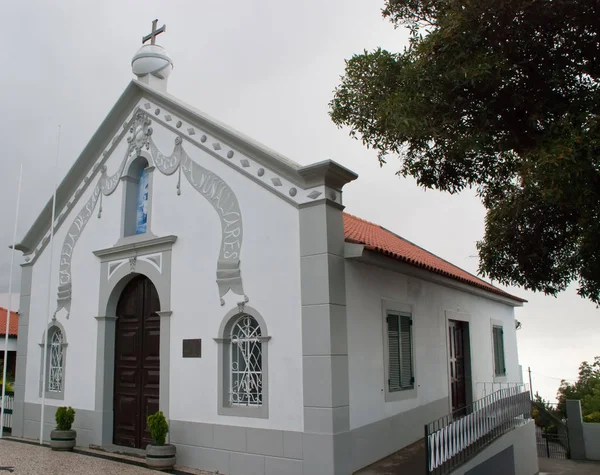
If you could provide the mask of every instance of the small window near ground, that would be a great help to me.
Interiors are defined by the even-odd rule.
[[[388,354],[389,361],[388,368],[388,388],[389,392],[401,391],[414,388],[414,377],[412,351],[412,318],[410,315],[397,313],[387,313],[387,320]]]
[[[505,356],[504,351],[503,328],[500,326],[493,326],[493,338],[494,358],[495,376],[506,376]]]

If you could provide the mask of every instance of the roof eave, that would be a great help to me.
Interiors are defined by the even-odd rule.
[[[326,160],[302,167],[298,171],[304,180],[306,187],[311,187],[325,185],[334,189],[340,191],[344,185],[358,178],[357,174],[345,167],[332,160]]]
[[[528,301],[509,294],[499,289],[500,294],[484,288],[438,272],[435,272],[423,266],[416,265],[405,260],[381,253],[377,251],[367,249],[365,246],[356,242],[347,242],[346,258],[373,265],[404,274],[408,275],[480,296],[509,305],[513,307],[521,307]],[[357,246],[362,246],[361,253]]]
[[[121,126],[131,109],[142,93],[135,81],[131,81],[126,88],[87,144],[56,189],[56,214],[60,212],[67,203],[75,190],[95,163],[89,158],[100,155],[111,138]],[[51,197],[23,238],[14,248],[28,255],[34,250],[50,226],[52,210],[52,197]]]

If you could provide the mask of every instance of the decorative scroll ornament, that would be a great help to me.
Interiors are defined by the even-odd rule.
[[[143,148],[149,149],[150,136],[152,135],[151,120],[142,112],[140,111],[136,113],[134,123],[130,129],[132,136],[127,139],[128,143],[132,146],[136,152],[136,156],[139,156]]]
[[[248,301],[248,297],[244,294],[240,266],[240,255],[243,237],[242,216],[237,198],[229,186],[217,175],[194,162],[183,149],[181,137],[176,137],[174,150],[170,156],[163,155],[158,149],[150,137],[149,149],[156,168],[166,175],[171,175],[180,167],[189,183],[211,204],[219,216],[222,230],[221,244],[217,266],[217,283],[222,305],[226,304],[222,297],[230,290],[239,295],[244,295],[245,300]]]
[[[93,190],[92,195],[77,216],[67,232],[66,236],[61,249],[60,260],[58,296],[57,309],[55,314],[64,307],[67,311],[67,319],[69,315],[71,300],[71,261],[74,248],[86,225],[93,214],[101,192],[101,187],[99,183]]]
[[[74,248],[95,209],[101,195],[110,196],[118,186],[126,164],[133,151],[138,157],[143,149],[148,150],[157,169],[165,175],[171,175],[177,171],[182,172],[194,189],[208,200],[218,214],[221,224],[221,245],[217,262],[217,283],[221,305],[225,304],[223,297],[230,290],[236,294],[244,296],[244,302],[249,302],[248,297],[244,294],[240,266],[240,258],[243,236],[242,216],[237,197],[227,183],[217,175],[194,162],[183,149],[181,136],[176,138],[173,152],[168,156],[163,155],[152,140],[151,119],[139,109],[135,114],[134,122],[130,128],[131,135],[127,140],[129,145],[115,175],[108,176],[106,166],[102,165],[100,178],[90,197],[69,228],[61,249],[57,309],[55,314],[63,308],[67,310],[67,319],[70,312],[72,283],[71,262]]]

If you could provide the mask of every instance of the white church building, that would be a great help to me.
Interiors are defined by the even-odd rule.
[[[67,405],[76,409],[77,445],[144,447],[151,441],[145,422],[147,415],[161,409],[170,423],[169,441],[177,446],[178,464],[231,475],[348,475],[424,437],[424,424],[472,404],[496,383],[523,383],[517,348],[514,309],[524,302],[379,226],[344,212],[343,187],[358,175],[332,160],[301,166],[178,100],[166,91],[172,60],[153,38],[133,57],[133,78],[57,189],[53,254],[50,249],[51,199],[16,248],[24,254],[12,436],[34,439],[39,436],[42,396],[45,395],[44,439],[49,439],[56,406]],[[54,296],[48,313],[47,292]],[[44,334],[48,339],[44,368]]]

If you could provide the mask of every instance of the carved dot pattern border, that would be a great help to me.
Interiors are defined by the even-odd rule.
[[[261,333],[259,324],[251,315],[243,314],[235,322],[231,331],[231,361],[230,396],[230,405],[235,406],[262,406],[262,344],[260,340]]]

